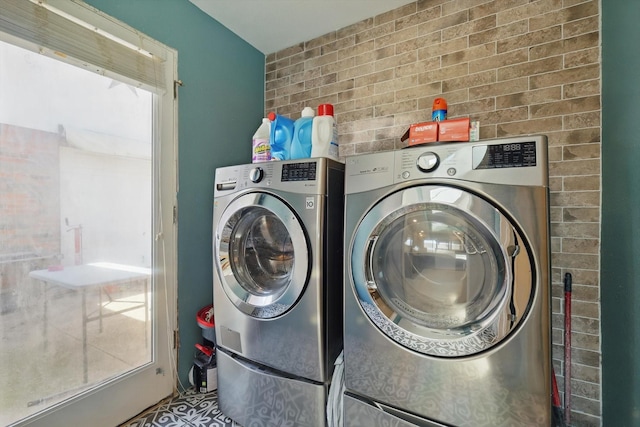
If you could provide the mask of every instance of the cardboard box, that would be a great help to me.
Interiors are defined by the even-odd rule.
[[[461,118],[459,119],[453,119],[440,121],[438,125],[438,141],[446,141],[465,142],[470,140],[470,118]]]
[[[470,136],[469,140],[473,142],[475,142],[479,141],[480,137],[480,124],[479,120],[471,120],[470,125]]]
[[[411,124],[409,132],[409,139],[408,146],[411,146],[431,142],[436,142],[438,139],[438,122],[422,122],[424,123]]]

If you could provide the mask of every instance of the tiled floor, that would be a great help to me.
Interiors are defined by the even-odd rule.
[[[120,427],[241,427],[219,411],[217,400],[217,392],[201,393],[196,392],[192,387],[185,392],[161,403],[155,407],[140,415],[139,417],[124,424]]]

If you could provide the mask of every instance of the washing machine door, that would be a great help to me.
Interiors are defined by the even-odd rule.
[[[422,185],[401,190],[381,200],[365,215],[355,231],[351,247],[351,274],[356,295],[365,313],[382,332],[402,346],[423,354],[444,357],[464,357],[484,351],[506,339],[525,318],[534,297],[533,262],[528,247],[517,227],[495,206],[481,197],[460,188],[442,185]]]
[[[229,204],[222,214],[216,230],[216,264],[222,287],[228,297],[237,308],[246,314],[258,318],[267,319],[279,316],[291,309],[303,292],[309,273],[310,258],[307,238],[299,219],[291,208],[284,201],[273,195],[266,193],[255,192],[242,195]]]

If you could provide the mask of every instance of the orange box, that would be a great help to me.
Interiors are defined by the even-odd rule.
[[[431,142],[436,142],[438,139],[438,122],[422,122],[424,123],[411,124],[409,134],[409,139],[408,146],[418,145],[419,144]]]
[[[452,119],[440,121],[438,127],[438,141],[448,141],[465,142],[470,140],[470,118],[461,118],[459,119]]]

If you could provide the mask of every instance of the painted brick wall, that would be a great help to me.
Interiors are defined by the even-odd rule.
[[[563,279],[565,271],[573,274],[572,345],[572,425],[601,426],[601,374],[599,280],[601,151],[600,46],[600,13],[598,0],[421,0],[267,56],[265,109],[297,119],[303,107],[327,103],[335,104],[341,156],[402,148],[400,137],[411,124],[430,119],[433,99],[442,95],[447,101],[449,118],[468,116],[481,122],[481,139],[528,134],[545,134],[549,137],[550,183],[551,190],[553,355],[561,392],[563,385]]]

